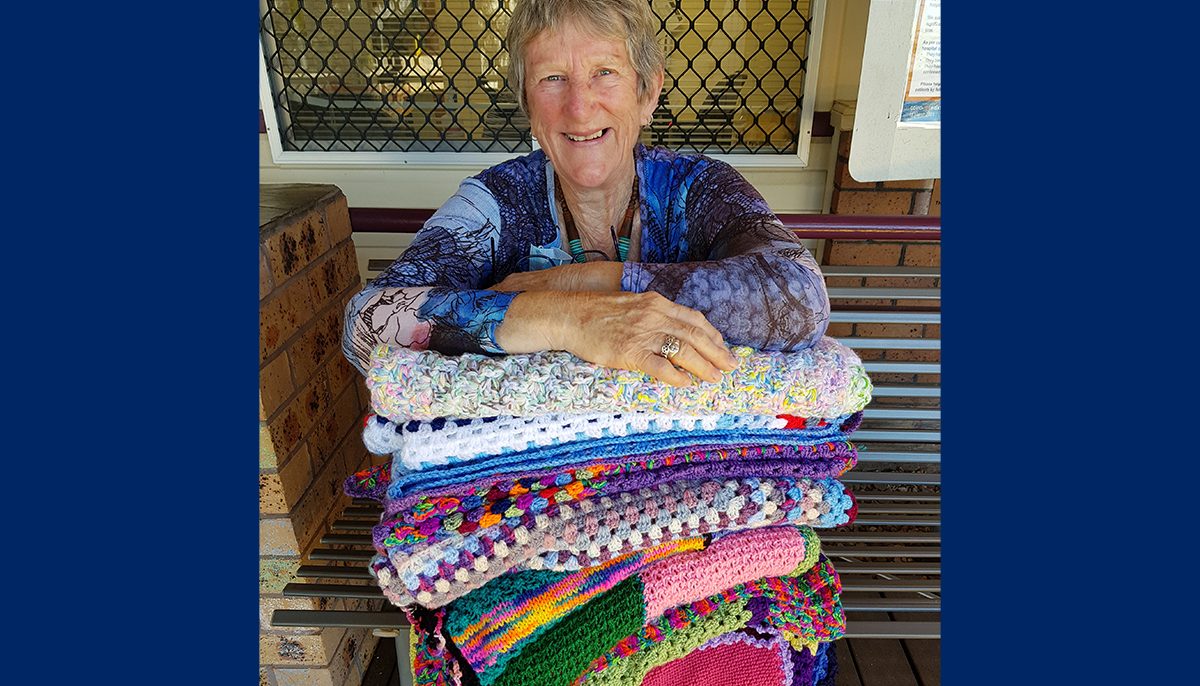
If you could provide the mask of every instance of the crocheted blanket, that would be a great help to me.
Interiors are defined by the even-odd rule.
[[[678,646],[643,654],[647,659],[629,661],[627,669],[603,671],[587,681],[590,686],[680,686],[726,686],[730,684],[746,684],[756,686],[835,686],[837,671],[836,652],[830,643],[822,643],[813,651],[796,647],[782,634],[751,632],[737,630],[714,638],[692,651],[681,655]]]
[[[452,357],[432,351],[415,351],[404,347],[380,345],[373,352],[366,380],[375,413],[396,422],[447,417],[532,416],[561,413],[620,413],[640,411],[683,414],[746,414],[773,415],[784,413],[805,417],[837,417],[859,411],[870,401],[872,386],[859,357],[850,348],[825,336],[813,346],[798,352],[764,352],[741,346],[731,349],[741,362],[735,371],[724,374],[719,383],[697,381],[691,387],[675,388],[643,373],[598,366],[561,351],[491,357],[470,353]]]
[[[697,649],[720,636],[749,628],[755,636],[781,636],[793,647],[819,656],[820,646],[842,636],[846,626],[840,598],[840,581],[829,562],[822,556],[809,570],[794,576],[765,577],[727,588],[695,601],[667,609],[654,621],[644,622],[644,601],[635,576],[626,579],[555,624],[508,663],[488,686],[565,686],[596,682],[630,684],[641,683],[638,676]],[[440,630],[443,612],[409,608],[406,612],[414,619],[414,631],[421,634],[414,664],[418,683],[461,683],[465,679],[453,672],[464,668],[452,657],[453,643],[427,634],[428,629]],[[469,673],[468,680],[483,683],[481,675]]]
[[[790,461],[795,464],[785,468],[787,474],[817,478],[840,475],[855,465],[858,453],[843,431],[861,412],[842,424],[843,433],[829,433],[825,430],[787,430],[785,444],[724,443],[715,445],[695,445],[637,455],[637,445],[626,445],[631,452],[614,447],[605,450],[593,445],[587,459],[568,449],[540,449],[526,453],[485,458],[469,464],[451,465],[413,472],[396,468],[393,461],[363,469],[344,480],[344,491],[352,497],[376,499],[385,505],[385,516],[406,512],[424,513],[430,507],[451,515],[444,507],[458,508],[460,499],[468,501],[463,509],[477,508],[507,498],[519,499],[516,508],[545,507],[553,496],[561,502],[573,492],[559,493],[576,478],[603,480],[616,475],[637,472],[660,471],[661,475],[644,475],[646,485],[686,473],[677,468],[687,464],[712,463],[706,467],[693,467],[688,473],[716,476],[761,476],[784,475],[765,461]],[[584,497],[592,494],[590,483],[580,487]],[[433,504],[433,499],[441,499],[441,504]]]
[[[421,535],[402,517],[392,518],[376,528],[377,554],[370,567],[389,601],[402,606],[414,603],[437,608],[482,586],[510,569],[542,569],[573,572],[649,546],[717,532],[742,530],[784,523],[825,528],[848,524],[857,510],[851,495],[836,478],[748,478],[674,480],[635,490],[607,493],[583,500],[549,504],[539,513],[530,508],[513,517],[499,505],[472,530],[439,539]],[[445,520],[463,522],[455,515]]]
[[[671,453],[655,459],[623,463],[594,464],[545,473],[523,474],[514,479],[502,474],[439,488],[424,490],[404,498],[387,501],[381,524],[374,528],[374,544],[383,551],[389,537],[397,538],[396,545],[405,546],[432,543],[499,523],[501,519],[546,512],[551,505],[578,502],[600,495],[646,488],[677,480],[785,477],[818,479],[841,476],[856,464],[856,453],[848,441],[796,448],[792,446],[750,446]],[[366,483],[377,477],[365,469]],[[358,497],[358,491],[350,489],[351,496]]]
[[[809,570],[818,559],[819,543],[812,528],[784,526],[733,533],[704,547],[705,538],[693,538],[661,545],[625,555],[574,573],[530,572],[503,575],[445,607],[445,630],[462,656],[480,678],[482,686],[488,686],[513,658],[566,616],[628,578],[636,576],[644,607],[643,623],[655,620],[666,610],[761,577],[791,575]]]
[[[594,439],[678,431],[699,432],[716,432],[752,429],[815,429],[840,426],[848,417],[824,419],[807,419],[778,415],[673,415],[634,412],[613,414],[544,415],[532,417],[492,417],[469,419],[439,419],[397,423],[371,413],[364,421],[363,441],[370,452],[379,455],[391,455],[400,467],[417,470],[490,456],[520,452],[534,448],[558,445]]]
[[[841,636],[844,631],[844,618],[840,603],[840,587],[835,592],[836,575],[824,559],[801,576],[768,577],[734,586],[692,603],[669,609],[653,622],[642,622],[636,580],[631,578],[557,624],[512,661],[493,683],[497,686],[514,686],[581,683],[593,672],[622,669],[627,672],[682,656],[717,636],[744,627],[783,632],[807,639],[813,646]]]

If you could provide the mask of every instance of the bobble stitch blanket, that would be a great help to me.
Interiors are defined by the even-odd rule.
[[[637,411],[684,414],[742,414],[775,415],[783,413],[806,417],[836,417],[860,411],[870,400],[872,386],[859,357],[850,348],[825,336],[813,346],[800,352],[757,352],[744,346],[731,349],[740,362],[737,370],[724,374],[720,383],[702,382],[676,389],[643,373],[598,366],[560,351],[493,357],[468,353],[457,357],[381,344],[373,352],[366,380],[375,413],[397,423],[442,418],[478,418],[502,415],[526,417],[560,413],[621,413]]]

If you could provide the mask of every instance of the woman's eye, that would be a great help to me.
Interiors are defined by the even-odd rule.
[[[557,81],[562,80],[563,77],[560,75],[550,75],[546,77],[543,79],[546,81]]]
[[[614,73],[613,70],[609,69],[601,69],[598,71],[598,75],[601,76],[609,75]]]

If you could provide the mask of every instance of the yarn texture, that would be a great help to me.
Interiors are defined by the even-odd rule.
[[[503,415],[527,417],[561,413],[619,413],[639,411],[686,414],[740,414],[775,415],[784,413],[805,417],[836,417],[860,411],[870,402],[872,385],[857,354],[832,338],[822,337],[814,346],[798,352],[757,352],[741,345],[731,350],[739,360],[738,368],[724,375],[719,383],[699,381],[690,387],[677,388],[656,380],[646,374],[594,365],[561,350],[497,357],[468,353],[456,357],[384,344],[374,349],[366,379],[374,413],[393,421],[432,420],[440,417],[471,418]]]

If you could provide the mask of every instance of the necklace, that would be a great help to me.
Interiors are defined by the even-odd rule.
[[[610,226],[614,250],[619,262],[625,262],[628,256],[633,220],[638,207],[639,194],[638,189],[638,178],[635,171],[629,202],[625,211],[619,234],[615,227]],[[555,182],[555,189],[556,199],[560,206],[569,249],[572,256],[576,262],[586,262],[581,240],[578,234],[573,217],[563,194],[561,183]]]

